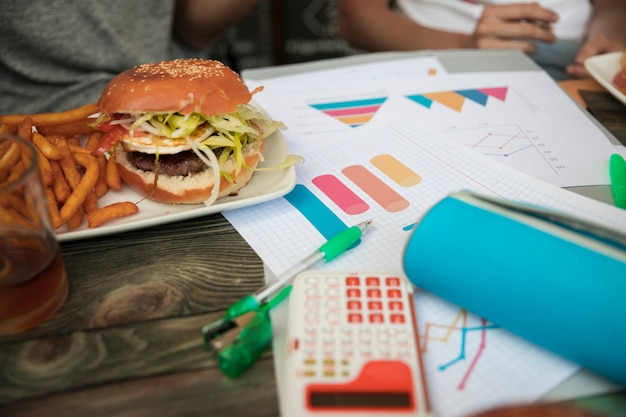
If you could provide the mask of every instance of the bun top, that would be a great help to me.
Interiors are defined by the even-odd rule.
[[[208,116],[235,112],[237,105],[248,103],[253,95],[238,74],[220,62],[212,60],[194,59],[179,59],[146,64],[131,68],[114,77],[105,88],[97,104],[98,109],[108,115],[115,113],[164,113],[179,112],[186,115],[195,112]]]

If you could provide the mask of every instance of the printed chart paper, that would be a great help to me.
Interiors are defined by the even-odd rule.
[[[318,147],[332,146],[338,135],[351,136],[368,124],[384,126],[399,118],[406,118],[440,138],[455,142],[495,160],[560,187],[566,187],[609,184],[608,157],[617,149],[606,136],[546,73],[539,71],[510,71],[504,72],[448,74],[440,71],[433,75],[423,72],[421,76],[400,76],[359,82],[360,78],[346,83],[321,81],[317,72],[299,76],[307,82],[289,83],[282,78],[264,80],[265,90],[254,97],[273,117],[283,121],[288,128],[283,132],[292,152],[306,156],[309,151]],[[383,134],[380,140],[388,140],[389,134]]]
[[[453,191],[470,190],[492,196],[549,207],[621,230],[626,230],[626,212],[606,204],[591,200],[533,178],[467,149],[460,144],[440,139],[408,120],[397,120],[390,124],[360,131],[348,137],[337,135],[333,145],[312,150],[305,155],[305,163],[297,167],[297,184],[294,190],[283,198],[251,207],[224,212],[226,217],[250,244],[273,274],[278,275],[344,228],[371,218],[374,223],[357,246],[320,269],[402,271],[401,261],[404,246],[410,230],[432,205]],[[578,367],[432,295],[418,291],[415,297],[430,390],[436,415],[458,417],[479,409],[505,403],[536,400],[576,371]],[[476,248],[485,252],[490,248]]]

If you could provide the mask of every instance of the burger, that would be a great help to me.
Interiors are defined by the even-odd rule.
[[[624,94],[626,94],[626,49],[622,53],[620,60],[620,69],[615,75],[613,79],[613,84],[618,90]]]
[[[121,73],[112,79],[104,89],[97,103],[99,114],[94,126],[104,132],[95,153],[105,153],[114,159],[122,180],[133,189],[152,200],[170,203],[199,203],[212,204],[217,198],[235,194],[249,182],[262,156],[264,139],[283,126],[281,122],[274,121],[251,103],[252,96],[263,87],[251,92],[237,73],[218,61],[198,59],[180,59],[136,66]]]

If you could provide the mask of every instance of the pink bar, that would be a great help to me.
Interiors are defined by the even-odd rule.
[[[327,174],[329,175],[321,175],[313,179],[312,183],[338,206],[342,210],[347,214],[352,215],[360,214],[365,212],[369,209],[369,205],[365,202],[353,192],[343,183],[333,175]]]
[[[352,181],[382,207],[387,211],[392,212],[399,212],[409,207],[410,203],[367,169],[363,166],[359,165],[354,165],[343,168],[342,173]]]
[[[333,116],[345,116],[349,115],[370,114],[374,113],[382,106],[378,105],[373,106],[369,106],[349,108],[334,110],[324,110],[323,112],[328,115]]]

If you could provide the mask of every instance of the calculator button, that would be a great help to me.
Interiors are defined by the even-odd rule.
[[[391,298],[400,298],[402,297],[402,293],[401,290],[397,289],[389,289],[387,292],[388,297]]]
[[[348,302],[347,300],[347,306],[348,310],[361,310],[362,306],[360,301],[349,300]]]
[[[341,302],[338,300],[329,300],[326,304],[328,309],[331,311],[335,312],[341,309]]]
[[[334,288],[330,288],[326,290],[326,296],[331,299],[336,299],[339,297],[340,293],[338,289]]]
[[[318,288],[308,287],[310,288],[306,288],[305,293],[306,296],[312,298],[319,298],[320,294],[321,294],[319,289]]]
[[[305,320],[308,325],[314,325],[318,323],[319,321],[319,315],[314,313],[309,313],[305,315]]]
[[[367,296],[370,298],[380,298],[382,295],[380,290],[378,289],[367,289]]]
[[[385,281],[387,286],[394,287],[399,287],[401,282],[400,283],[400,278],[396,277],[387,277]]]
[[[363,320],[362,315],[357,313],[352,313],[348,314],[348,322],[351,323],[361,323]]]
[[[327,276],[326,282],[329,287],[333,287],[334,288],[338,286],[339,286],[340,281],[339,277],[335,276],[329,276],[328,278]]]
[[[401,314],[392,314],[391,313],[390,318],[391,323],[405,323],[405,316]]]
[[[307,285],[314,285],[319,283],[319,277],[313,276],[308,276],[305,281]]]
[[[368,308],[371,310],[382,310],[383,306],[382,302],[378,301],[369,301],[368,304]]]
[[[370,314],[369,319],[370,323],[382,323],[384,322],[384,318],[382,314]]]
[[[339,324],[340,316],[339,314],[335,313],[330,313],[327,315],[327,319],[329,323],[334,325]]]
[[[360,284],[360,279],[357,277],[347,277],[346,280],[346,285],[349,286],[359,286]]]
[[[380,286],[380,279],[377,277],[367,277],[366,280],[366,285],[369,286]]]
[[[394,311],[402,311],[403,309],[403,303],[398,301],[393,301],[389,302],[389,310]]]
[[[350,288],[346,290],[346,293],[347,297],[352,298],[357,298],[361,297],[361,291],[358,289],[357,289]]]

